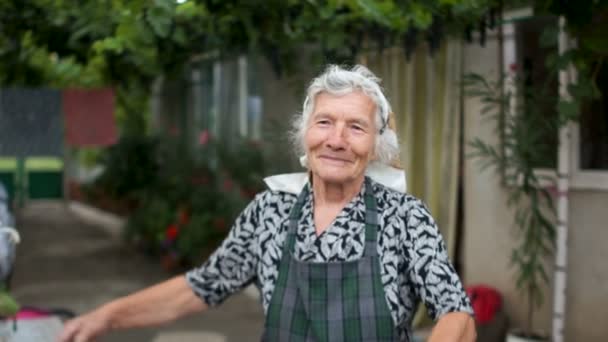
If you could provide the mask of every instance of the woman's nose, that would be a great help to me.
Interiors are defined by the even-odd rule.
[[[327,146],[332,149],[341,149],[345,148],[346,144],[346,140],[344,134],[345,132],[344,125],[337,124],[339,125],[334,126],[332,130],[329,133],[326,143]]]

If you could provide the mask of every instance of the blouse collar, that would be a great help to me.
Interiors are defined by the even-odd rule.
[[[372,162],[367,168],[365,174],[374,181],[396,191],[405,193],[407,189],[406,184],[406,176],[404,170],[395,168],[387,165],[376,162]],[[292,173],[275,175],[264,178],[264,181],[270,190],[284,192],[298,195],[304,187],[309,182],[308,173],[304,172],[299,173]]]

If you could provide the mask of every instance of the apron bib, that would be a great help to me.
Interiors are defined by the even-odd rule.
[[[398,341],[398,334],[387,304],[381,279],[380,264],[377,252],[377,240],[378,224],[376,200],[373,195],[371,182],[366,176],[364,197],[365,207],[365,246],[363,256],[358,260],[346,262],[316,263],[298,261],[292,256],[295,244],[298,218],[310,192],[305,189],[301,192],[289,216],[289,226],[280,263],[277,282],[267,312],[263,341],[314,341],[318,342],[357,341]]]

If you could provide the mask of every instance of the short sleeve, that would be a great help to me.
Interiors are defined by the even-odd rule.
[[[407,216],[407,223],[408,229],[413,239],[412,267],[409,268],[409,276],[413,283],[416,294],[425,304],[431,317],[436,320],[446,313],[453,312],[465,312],[473,315],[472,307],[458,275],[448,257],[444,241],[433,219],[428,210],[422,202],[416,201],[408,211]]]
[[[258,227],[262,194],[259,194],[240,214],[235,221],[227,237],[218,248],[203,265],[186,273],[187,281],[195,293],[209,306],[215,306],[223,302],[227,297],[243,288],[254,280],[258,261],[256,243],[256,228]]]

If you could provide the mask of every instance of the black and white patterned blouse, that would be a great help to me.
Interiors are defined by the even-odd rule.
[[[436,319],[443,314],[456,311],[472,313],[472,309],[458,276],[448,258],[443,240],[432,218],[424,204],[414,197],[392,190],[372,181],[373,190],[377,200],[380,229],[377,249],[382,266],[382,279],[389,308],[397,326],[410,325],[419,299],[425,303],[432,318]],[[288,215],[298,196],[290,193],[267,190],[257,195],[237,219],[228,236],[217,251],[200,267],[187,273],[186,278],[196,294],[211,306],[219,304],[230,295],[254,281],[261,291],[263,307],[266,312],[276,283],[283,245],[288,227]],[[356,260],[362,256],[364,248],[364,211],[363,190],[341,211],[330,227],[319,236],[315,233],[312,200],[303,207],[299,223],[294,255],[298,260],[312,262],[339,262]],[[310,185],[306,185],[306,191],[310,191]]]

